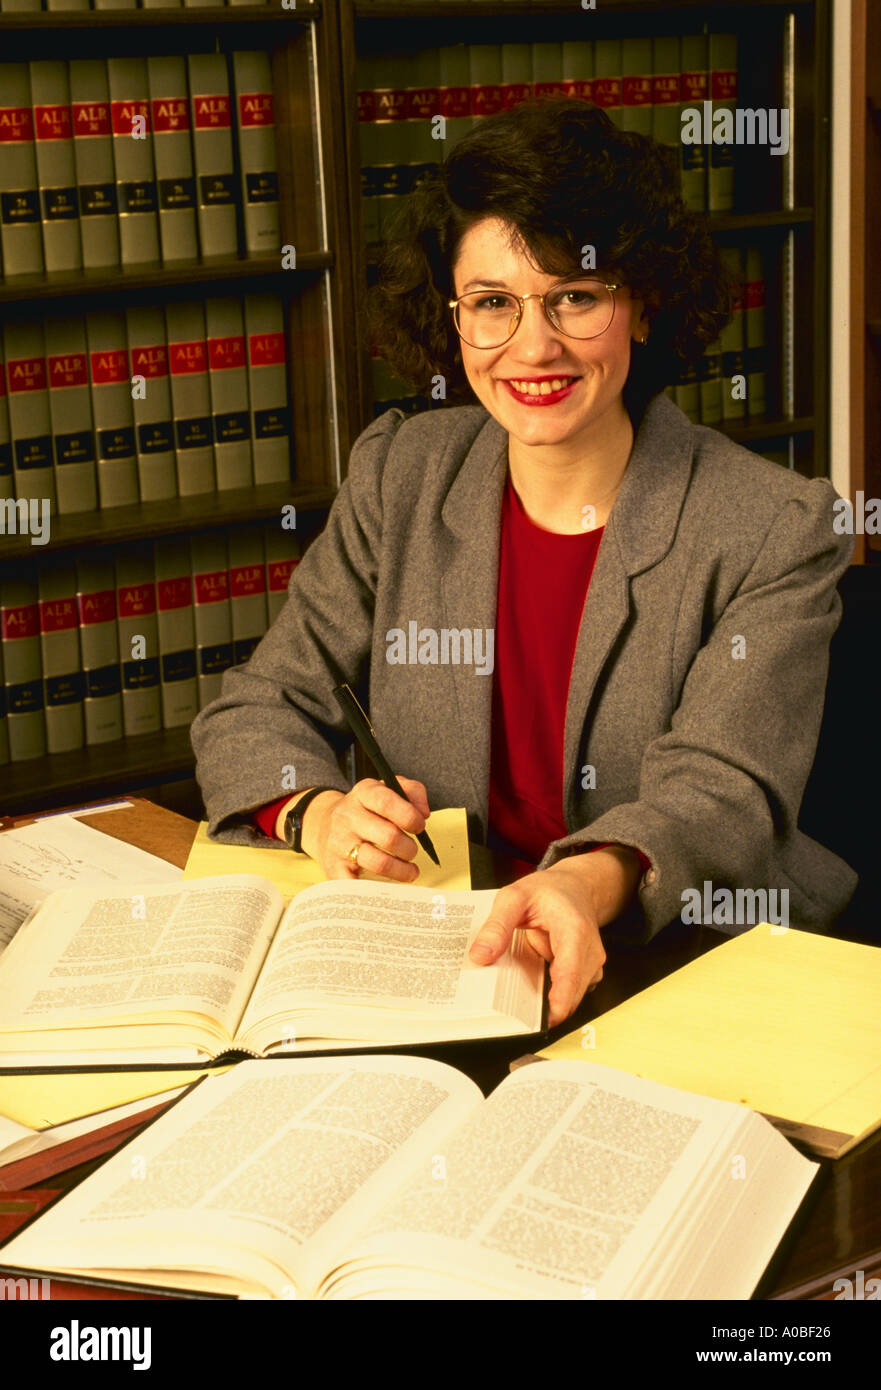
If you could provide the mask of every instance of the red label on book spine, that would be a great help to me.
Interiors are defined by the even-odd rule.
[[[551,80],[553,81],[534,82],[534,91],[536,99],[554,98],[564,96],[563,84],[562,80]]]
[[[119,596],[119,618],[126,618],[144,616],[154,613],[156,608],[155,586],[151,583],[136,585],[121,585],[118,592]]]
[[[104,102],[81,102],[71,104],[74,137],[78,138],[85,137],[106,136],[111,134],[111,121],[109,104]]]
[[[497,113],[505,109],[505,90],[501,85],[491,84],[480,84],[473,86],[470,90],[470,109],[472,114],[476,116],[489,116]]]
[[[577,78],[579,79],[564,79],[562,86],[564,96],[571,99],[593,101],[593,79]]]
[[[31,141],[33,137],[33,123],[31,109],[27,107],[0,107],[0,142],[13,143]]]
[[[192,583],[190,575],[183,575],[169,579],[158,580],[156,586],[159,612],[171,611],[186,607],[192,603]]]
[[[92,382],[96,385],[108,385],[130,380],[130,372],[127,348],[92,352],[90,356],[90,363]]]
[[[532,95],[532,87],[531,83],[507,83],[502,86],[503,109],[509,110],[518,105],[531,99]]]
[[[229,595],[228,573],[225,569],[220,571],[200,573],[194,576],[195,586],[195,599],[197,604],[204,604],[223,601],[227,600]]]
[[[206,345],[202,339],[194,341],[169,344],[169,354],[170,370],[172,375],[178,375],[198,373],[206,371],[207,365]]]
[[[239,96],[239,116],[241,127],[251,127],[272,125],[274,121],[273,106],[273,97],[271,93],[244,93]]]
[[[753,309],[765,307],[765,285],[764,281],[751,281],[746,284],[746,309]]]
[[[152,100],[152,120],[154,133],[164,133],[189,130],[190,125],[189,114],[189,104],[187,98],[161,98]]]
[[[622,104],[629,107],[650,105],[652,100],[652,78],[647,75],[624,75],[622,83]]]
[[[243,335],[226,337],[210,338],[208,344],[209,363],[212,370],[219,370],[231,368],[239,368],[245,366],[245,343]]]
[[[46,367],[45,360],[41,357],[37,358],[10,360],[7,365],[9,391],[12,395],[21,392],[44,390],[46,386]]]
[[[439,112],[439,94],[437,88],[412,88],[407,90],[407,115],[409,119],[429,120]]]
[[[146,100],[116,101],[111,103],[113,133],[117,135],[132,135],[134,117],[139,116],[145,120],[144,133],[150,133],[150,103]]]
[[[249,360],[251,366],[260,366],[284,364],[286,359],[285,352],[285,342],[283,333],[268,333],[249,336]]]
[[[34,107],[35,137],[36,141],[70,139],[72,131],[70,106],[65,105],[47,105]]]
[[[75,599],[72,597],[68,599],[41,600],[39,604],[41,632],[46,634],[54,632],[74,629],[77,625],[76,606]]]
[[[88,384],[88,379],[86,355],[82,353],[56,356],[50,356],[47,360],[49,383],[50,387],[55,388],[82,386]]]
[[[594,77],[593,82],[593,100],[596,105],[603,108],[616,107],[622,105],[622,83],[619,77]]]
[[[133,347],[131,351],[132,373],[146,378],[160,378],[168,375],[168,361],[166,347],[162,345],[156,344],[144,347]]]
[[[231,123],[231,115],[230,100],[227,94],[198,95],[193,98],[194,104],[194,125],[197,130],[219,128],[228,128]]]
[[[655,74],[652,79],[652,102],[656,105],[674,104],[680,102],[680,82],[678,74]]]
[[[376,104],[375,93],[371,90],[358,90],[357,97],[357,115],[359,122],[369,122],[376,119]]]
[[[33,637],[39,635],[39,611],[37,603],[11,607],[2,610],[2,638],[7,639],[16,639]]]
[[[711,97],[712,101],[735,102],[737,95],[737,70],[714,70],[711,76]]]
[[[248,566],[232,567],[229,572],[231,597],[235,598],[258,594],[265,592],[266,584],[264,569],[262,565],[246,565]]]
[[[375,120],[380,121],[397,121],[406,119],[407,111],[407,92],[402,89],[379,89],[374,93],[376,105],[376,113]]]
[[[703,71],[683,71],[680,75],[680,84],[681,100],[689,104],[700,102],[707,98],[708,84],[707,73]]]
[[[112,589],[88,593],[80,593],[78,597],[79,621],[81,626],[89,626],[116,620],[116,591]]]
[[[268,588],[270,593],[286,592],[293,568],[299,563],[298,557],[288,560],[271,562],[267,567],[268,575]]]

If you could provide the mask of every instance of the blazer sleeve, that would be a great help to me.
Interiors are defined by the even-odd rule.
[[[776,516],[752,564],[689,667],[669,730],[648,744],[641,762],[638,800],[613,807],[584,828],[551,843],[538,868],[544,868],[595,841],[619,842],[643,852],[653,863],[640,885],[636,915],[640,915],[643,941],[681,914],[684,892],[711,880],[715,887],[784,887],[780,848],[796,831],[800,803],[815,755],[825,696],[829,644],[841,616],[841,602],[836,586],[852,554],[853,539],[832,532],[833,491],[826,480],[813,480],[801,495],[786,502]]]
[[[284,848],[280,841],[267,837],[252,821],[253,810],[298,789],[320,784],[346,791],[350,786],[336,759],[353,740],[331,692],[344,681],[357,690],[365,677],[370,654],[382,517],[381,490],[384,461],[404,414],[396,410],[381,415],[357,439],[351,451],[348,473],[330,509],[327,525],[292,572],[285,605],[246,663],[224,672],[220,695],[202,709],[191,724],[191,739],[196,758],[196,776],[204,798],[210,836],[227,843]]]

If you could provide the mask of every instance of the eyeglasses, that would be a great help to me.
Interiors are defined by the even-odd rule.
[[[472,291],[447,302],[453,311],[454,324],[461,339],[474,348],[490,349],[502,346],[513,337],[521,320],[526,299],[539,299],[546,318],[553,328],[571,338],[585,340],[599,336],[607,330],[613,320],[615,309],[614,292],[623,285],[596,279],[584,279],[561,282],[551,287],[544,295],[534,294],[519,296],[511,292],[488,289]]]

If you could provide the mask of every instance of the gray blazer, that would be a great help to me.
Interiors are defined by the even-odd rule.
[[[858,880],[846,863],[795,828],[800,802],[814,756],[824,699],[829,642],[841,615],[836,583],[849,561],[853,540],[832,530],[834,490],[828,480],[806,480],[695,424],[662,393],[649,402],[603,536],[579,629],[565,720],[565,837],[549,844],[539,870],[592,843],[614,840],[640,849],[653,863],[638,888],[638,930],[645,940],[681,912],[684,890],[704,887],[787,889],[791,925],[823,931],[847,903]],[[224,673],[221,693],[194,719],[191,735],[212,838],[228,843],[278,848],[248,820],[250,811],[281,796],[292,786],[326,785],[349,789],[335,758],[351,741],[331,692],[343,680],[364,691],[380,743],[397,773],[424,781],[431,807],[466,806],[471,839],[486,843],[492,680],[453,639],[444,661],[393,665],[387,634],[396,629],[495,630],[501,497],[507,469],[507,433],[480,405],[409,417],[390,409],[360,435],[326,526],[293,572],[284,608],[247,663]]]

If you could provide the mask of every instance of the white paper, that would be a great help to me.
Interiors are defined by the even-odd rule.
[[[22,924],[53,890],[78,885],[98,885],[108,881],[174,882],[182,877],[182,869],[162,859],[81,823],[73,814],[54,815],[0,834],[0,954]]]

